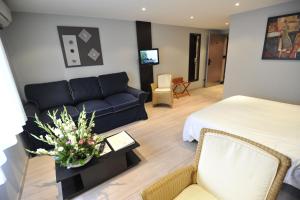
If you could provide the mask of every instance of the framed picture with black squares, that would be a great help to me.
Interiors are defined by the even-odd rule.
[[[103,61],[101,47],[99,29],[92,27],[84,27],[62,26],[57,26],[60,43],[65,64],[66,68],[75,67],[86,66],[103,65]]]

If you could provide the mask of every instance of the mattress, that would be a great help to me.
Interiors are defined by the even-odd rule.
[[[261,99],[243,96],[234,96],[229,98],[228,98],[199,111],[192,113],[187,119],[184,126],[183,135],[183,141],[189,141],[198,140],[202,128],[209,128],[216,129],[231,133],[249,139],[267,146],[280,152],[291,158],[292,164],[286,175],[284,182],[300,189],[300,106]]]

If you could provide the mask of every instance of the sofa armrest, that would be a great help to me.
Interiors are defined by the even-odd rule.
[[[28,120],[33,121],[35,120],[35,115],[36,113],[39,117],[40,112],[36,105],[32,103],[26,103],[24,106],[24,108],[26,115],[28,119]]]
[[[172,200],[182,192],[185,188],[193,183],[193,174],[197,172],[196,171],[193,166],[187,166],[189,167],[185,167],[181,168],[162,178],[152,185],[147,188],[142,192],[142,196],[143,200]]]
[[[148,93],[141,90],[136,89],[131,87],[128,87],[127,90],[127,92],[138,98],[140,103],[142,104],[145,103],[146,100],[149,94]]]

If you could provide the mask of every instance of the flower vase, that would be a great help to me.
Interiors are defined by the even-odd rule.
[[[83,160],[81,161],[83,162],[70,163],[67,165],[67,169],[76,168],[77,168],[81,167],[85,165],[93,158],[93,154]]]

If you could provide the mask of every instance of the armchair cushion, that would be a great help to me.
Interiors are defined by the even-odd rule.
[[[103,96],[106,97],[115,94],[119,93],[124,92],[127,90],[128,86],[128,84],[127,86],[129,80],[127,75],[126,72],[121,72],[119,73],[115,73],[111,74],[101,75],[98,77],[99,82],[102,92]]]
[[[139,105],[139,101],[138,98],[137,98],[132,95],[128,93],[118,93],[105,98],[105,101],[113,107],[114,111],[116,111],[116,112],[131,108],[135,106]]]
[[[171,88],[157,88],[153,91],[158,92],[171,92]]]
[[[203,142],[198,166],[197,183],[205,188],[220,199],[233,199],[256,200],[265,199],[277,173],[279,161],[276,157],[260,149],[260,148],[235,138],[219,134],[207,132],[204,138]]]
[[[76,103],[89,100],[98,99],[102,98],[102,95],[97,77],[85,77],[87,78],[82,78],[72,79],[69,81],[72,94],[73,98]]]
[[[35,103],[41,111],[54,107],[60,106],[63,105],[72,105],[73,103],[73,99],[72,99],[68,83],[67,81],[56,81],[58,82],[53,82],[37,84],[30,84],[25,86],[25,94],[28,101],[32,103]]]
[[[91,116],[94,111],[95,111],[95,116],[98,116],[108,114],[113,112],[113,107],[106,102],[107,101],[101,100],[89,100],[91,101],[86,101],[81,103],[76,106],[79,112],[80,112],[84,109],[82,108],[85,107],[86,112],[88,116]]]
[[[57,117],[59,117],[64,108],[65,107],[61,106],[59,107],[53,108],[46,110],[41,113],[39,117],[42,122],[47,123],[52,123],[52,121],[50,117],[48,115],[48,110],[51,113],[56,110],[58,110],[57,115]],[[77,119],[79,115],[79,113],[77,109],[75,108],[77,107],[71,106],[65,106],[67,110],[68,114],[70,114],[73,119],[76,120],[77,120]]]
[[[197,184],[193,184],[191,185],[190,185],[181,192],[174,200],[219,200],[211,194],[202,187]]]
[[[163,75],[158,75],[158,88],[171,88],[171,83],[172,75],[170,74],[161,74]]]

